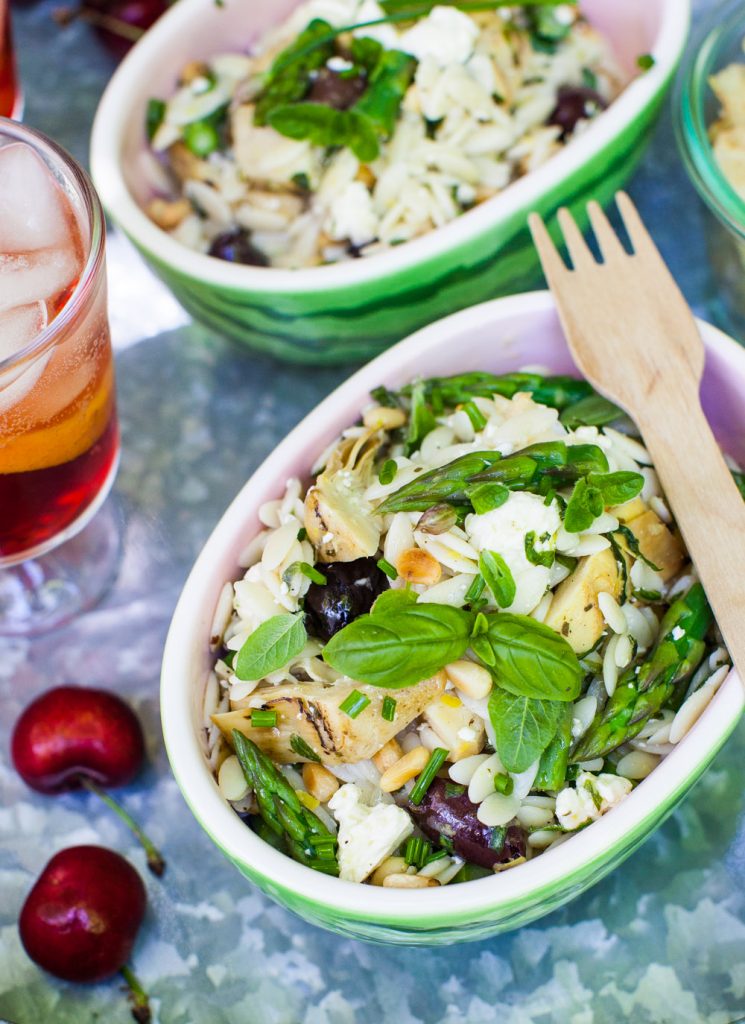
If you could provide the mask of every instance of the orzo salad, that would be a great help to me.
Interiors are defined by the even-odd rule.
[[[223,585],[210,637],[216,661],[205,694],[205,750],[223,796],[257,835],[303,864],[349,881],[398,888],[430,888],[511,868],[570,838],[619,804],[691,728],[729,671],[729,660],[645,449],[630,421],[584,382],[531,370],[496,376],[482,371],[416,381],[398,391],[377,388],[371,406],[319,457],[307,487],[296,479],[258,511],[263,527],[242,553],[243,578]]]
[[[449,222],[545,162],[576,135],[615,98],[624,83],[606,40],[585,20],[575,4],[546,1],[505,6],[492,0],[450,0],[306,0],[282,23],[253,42],[250,51],[219,54],[204,62],[192,61],[182,69],[178,89],[171,97],[151,99],[146,116],[152,151],[162,159],[152,165],[154,195],[146,210],[157,224],[186,246],[232,262],[287,268],[309,267],[373,254],[422,235]]]

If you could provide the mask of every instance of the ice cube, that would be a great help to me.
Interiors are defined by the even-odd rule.
[[[31,391],[41,375],[51,355],[51,350],[42,353],[33,360],[3,371],[1,362],[19,351],[32,340],[47,326],[48,320],[46,307],[43,302],[37,302],[12,309],[0,315],[0,413],[17,404]]]
[[[0,193],[0,253],[16,253],[63,246],[71,238],[77,238],[77,225],[69,202],[42,159],[30,146],[19,142],[0,148],[0,179],[2,186]]]
[[[49,301],[56,297],[75,281],[82,269],[73,247],[65,248],[49,249],[17,254],[0,254],[0,313],[10,309],[37,301]]]

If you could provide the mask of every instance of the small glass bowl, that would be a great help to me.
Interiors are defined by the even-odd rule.
[[[707,219],[707,246],[716,284],[712,304],[714,317],[723,328],[745,344],[745,203],[726,179],[716,160],[709,137],[709,126],[719,117],[719,103],[709,83],[711,76],[730,64],[745,62],[743,43],[745,36],[745,4],[740,0],[728,0],[717,8],[706,22],[699,38],[684,62],[675,87],[674,104],[676,135],[685,166],[696,189],[715,216]]]

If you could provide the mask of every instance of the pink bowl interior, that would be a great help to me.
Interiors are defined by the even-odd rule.
[[[256,39],[270,27],[282,21],[303,0],[252,0],[248,3],[226,0],[225,4],[178,4],[163,20],[171,30],[156,51],[151,37],[143,42],[151,48],[148,75],[140,75],[130,97],[130,128],[125,137],[121,156],[125,180],[133,196],[142,203],[150,196],[152,176],[148,168],[149,158],[143,129],[147,102],[150,97],[167,98],[175,89],[180,69],[191,59],[205,59],[218,53],[246,51]],[[637,56],[653,50],[662,25],[666,4],[661,0],[582,0],[582,9],[592,23],[610,40],[620,65],[629,76],[635,73]]]

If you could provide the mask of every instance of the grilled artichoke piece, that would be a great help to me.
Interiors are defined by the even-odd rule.
[[[277,726],[273,728],[256,728],[251,725],[251,708],[246,708],[213,715],[212,719],[230,743],[233,728],[251,739],[277,763],[296,763],[310,761],[309,757],[297,753],[297,737],[314,751],[324,764],[337,765],[368,759],[415,718],[444,691],[446,680],[444,670],[435,675],[413,686],[395,690],[396,708],[395,720],[389,723],[381,715],[382,702],[388,691],[376,687],[351,683],[328,686],[315,682],[280,685],[263,691],[264,702],[259,707],[277,712]],[[355,719],[340,710],[340,705],[354,689],[370,698],[370,703]]]
[[[605,592],[618,599],[621,591],[621,581],[615,557],[611,549],[606,549],[595,554],[581,558],[575,570],[558,587],[552,600],[544,623],[566,638],[573,650],[579,654],[589,651],[601,636],[605,628],[605,622],[598,604],[598,593]]]
[[[685,559],[685,550],[679,537],[671,531],[653,510],[648,510],[627,524],[637,539],[641,553],[651,562],[658,567],[663,580],[667,582],[679,572]]]
[[[333,452],[326,467],[306,496],[304,526],[321,562],[347,562],[374,555],[380,545],[381,519],[373,513],[372,505],[364,499],[364,492],[371,480],[373,463],[381,442],[377,429],[371,429],[357,437],[343,439]]]

